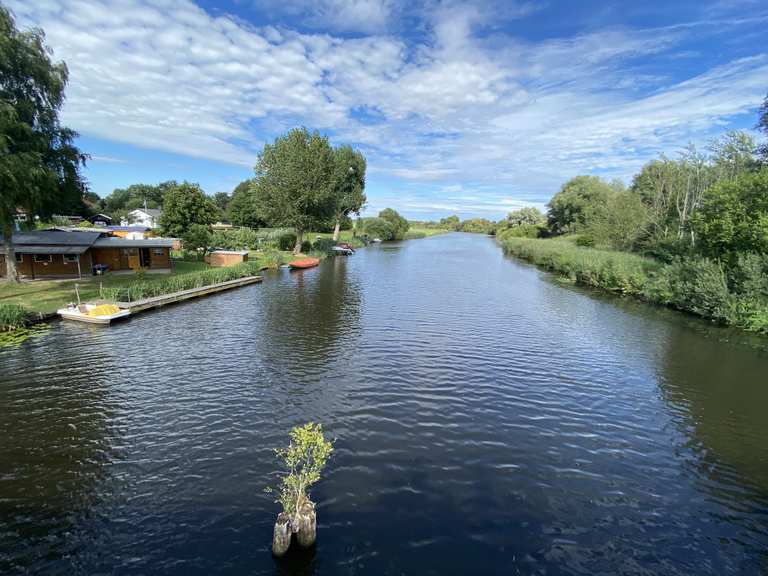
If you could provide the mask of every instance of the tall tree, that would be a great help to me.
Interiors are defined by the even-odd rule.
[[[366,201],[365,190],[366,161],[361,152],[353,150],[350,146],[342,146],[334,149],[334,176],[333,180],[334,216],[335,221],[334,225],[333,240],[338,241],[342,221],[352,213],[358,214]]]
[[[618,191],[616,185],[611,185],[598,177],[581,175],[573,178],[564,184],[559,192],[549,201],[548,222],[553,233],[560,234],[578,231],[586,225],[585,219],[588,207],[594,204],[605,203],[611,194]]]
[[[192,224],[197,224],[207,226],[215,222],[219,215],[219,211],[213,200],[206,195],[198,184],[184,182],[166,191],[164,199],[163,209],[160,224],[165,233],[175,237],[184,237]]]
[[[757,128],[764,133],[764,134],[768,139],[768,94],[764,100],[759,110],[759,118]],[[763,163],[768,164],[768,142],[766,142],[760,146],[759,150]]]
[[[254,186],[257,202],[266,220],[273,226],[293,227],[296,233],[295,254],[300,253],[304,232],[332,218],[335,205],[333,194],[334,154],[327,138],[316,131],[311,133],[306,128],[294,129],[279,137],[271,144],[266,144],[259,156],[255,169],[256,176]]]
[[[48,216],[64,205],[82,200],[86,187],[80,171],[87,158],[74,144],[75,132],[60,125],[58,114],[63,103],[68,74],[66,65],[62,62],[55,63],[51,60],[52,52],[45,44],[44,32],[37,29],[19,32],[8,10],[0,4],[0,228],[3,234],[6,253],[7,279],[13,282],[18,281],[12,237],[16,210],[21,207],[31,215]]]
[[[254,179],[248,179],[238,184],[231,195],[231,199],[228,206],[228,217],[233,225],[252,228],[259,228],[267,225],[257,203]]]

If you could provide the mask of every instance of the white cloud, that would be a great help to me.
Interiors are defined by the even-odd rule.
[[[283,26],[254,27],[233,16],[213,16],[187,0],[8,0],[22,26],[42,26],[57,58],[65,59],[71,72],[63,121],[87,135],[251,167],[264,140],[300,123],[329,132],[334,140],[360,146],[369,158],[370,181],[412,182],[422,188],[401,195],[412,211],[448,209],[488,214],[546,200],[563,180],[584,170],[625,178],[655,153],[675,151],[689,139],[702,140],[736,116],[750,112],[765,97],[768,59],[765,52],[735,59],[674,82],[657,69],[651,72],[633,67],[637,59],[661,57],[683,66],[700,58],[682,43],[688,34],[702,34],[702,26],[674,26],[655,30],[605,29],[570,37],[531,42],[499,32],[498,21],[524,17],[541,4],[432,2],[419,14],[423,28],[418,36],[395,37],[393,22],[409,5],[399,0],[328,0],[288,2],[260,1],[260,7],[294,15],[306,25],[328,31],[357,32],[357,37],[342,37],[324,32],[304,34]],[[441,195],[426,201],[425,186]],[[461,184],[461,191],[440,187]]]

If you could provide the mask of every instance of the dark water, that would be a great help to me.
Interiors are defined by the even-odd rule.
[[[81,574],[768,574],[768,356],[756,341],[669,312],[564,287],[533,268],[504,258],[489,238],[459,234],[369,249],[300,274],[280,272],[261,284],[140,316],[107,329],[60,323],[47,336],[0,352],[0,573]],[[276,564],[269,552],[272,524],[278,509],[263,487],[275,481],[272,448],[284,444],[289,427],[311,420],[323,422],[337,447],[324,479],[313,492],[319,518],[317,551]]]

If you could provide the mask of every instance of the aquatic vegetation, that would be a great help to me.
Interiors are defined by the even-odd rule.
[[[22,306],[15,304],[0,303],[0,332],[16,330],[25,326],[30,322],[30,313]]]
[[[0,348],[7,347],[16,347],[20,345],[31,338],[42,336],[48,333],[50,329],[49,324],[36,324],[25,328],[20,328],[8,331],[0,331]]]

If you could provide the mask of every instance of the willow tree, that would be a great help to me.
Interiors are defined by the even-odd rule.
[[[343,219],[353,213],[358,214],[366,201],[365,190],[366,161],[364,156],[358,151],[353,150],[350,146],[342,146],[334,149],[334,173],[333,184],[334,214],[335,224],[333,236],[333,241],[338,241],[341,224]]]
[[[45,44],[44,32],[37,29],[20,32],[8,10],[0,4],[0,226],[4,240],[8,281],[18,281],[13,244],[14,218],[18,209],[23,209],[31,215],[49,215],[58,208],[81,199],[86,189],[79,170],[87,159],[73,143],[76,136],[75,132],[60,125],[58,115],[64,100],[64,92],[68,77],[67,66],[62,62],[54,63],[51,58],[52,52]]]
[[[335,165],[334,153],[326,137],[315,131],[310,133],[306,128],[296,128],[279,137],[271,144],[266,144],[259,155],[255,170],[253,189],[263,217],[272,226],[294,228],[296,235],[294,254],[300,253],[305,232],[330,220],[334,209],[333,184]]]

